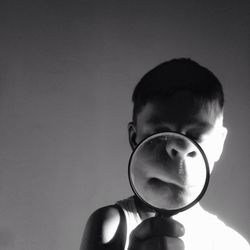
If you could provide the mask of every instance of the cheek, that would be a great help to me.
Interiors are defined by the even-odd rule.
[[[136,137],[136,142],[137,144],[141,142],[143,140],[150,136],[152,134],[139,130],[137,130]]]
[[[217,148],[213,140],[207,140],[201,143],[199,143],[199,144],[203,150],[207,158],[209,164],[210,170],[211,172],[212,170],[218,154],[218,152]]]

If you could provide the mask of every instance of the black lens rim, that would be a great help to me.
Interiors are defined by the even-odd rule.
[[[129,159],[128,166],[128,176],[130,185],[134,193],[144,204],[148,206],[155,211],[160,214],[165,214],[163,215],[171,216],[183,211],[184,211],[190,208],[200,201],[204,195],[208,187],[210,179],[210,170],[208,161],[205,153],[201,146],[195,141],[189,137],[183,134],[178,132],[166,131],[167,132],[155,133],[144,139],[137,145],[131,154]],[[158,208],[145,201],[137,191],[133,183],[131,175],[131,163],[134,156],[138,149],[145,141],[150,140],[155,137],[158,136],[162,136],[164,135],[174,135],[181,136],[187,139],[197,147],[200,151],[203,157],[205,162],[206,172],[206,177],[205,182],[203,188],[198,196],[192,202],[185,206],[177,209],[170,209],[172,210],[166,209]]]

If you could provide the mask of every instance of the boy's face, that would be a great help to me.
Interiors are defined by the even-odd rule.
[[[166,99],[147,103],[137,115],[136,124],[130,123],[128,127],[129,131],[129,138],[131,146],[134,149],[139,142],[153,134],[170,131],[181,133],[192,139],[198,143],[206,154],[209,163],[210,171],[212,171],[215,162],[219,159],[223,149],[223,146],[227,131],[223,126],[222,121],[222,114],[216,114],[214,105],[200,105],[194,98],[191,93],[182,91],[177,93]],[[194,172],[195,161],[198,159],[198,155],[192,156],[194,152],[192,148],[185,143],[180,147],[174,143],[164,145],[165,151],[161,151],[161,159],[155,160],[151,162],[146,158],[151,158],[155,155],[145,154],[145,165],[143,162],[139,164],[140,168],[137,168],[139,172],[136,176],[138,181],[137,186],[143,188],[140,190],[146,190],[148,192],[140,191],[141,194],[145,194],[144,197],[152,197],[145,200],[150,200],[154,197],[154,204],[161,204],[160,207],[171,207],[176,208],[181,204],[187,204],[200,193],[201,189],[197,182],[191,189],[188,187],[192,176],[200,176],[199,172]],[[192,168],[187,168],[187,164],[191,160]],[[179,178],[180,170],[184,173]],[[174,155],[170,153],[169,149],[174,151]],[[171,168],[171,164],[176,164]],[[196,182],[191,182],[191,186]]]
[[[136,124],[130,123],[128,128],[129,130],[129,135],[130,143],[133,149],[141,140],[155,133],[169,131],[182,133],[197,142],[202,148],[207,156],[211,171],[215,162],[219,159],[223,149],[224,142],[227,132],[226,128],[223,125],[223,114],[217,114],[213,105],[200,105],[194,101],[194,98],[190,92],[183,91],[176,93],[167,99],[147,103],[137,115]]]

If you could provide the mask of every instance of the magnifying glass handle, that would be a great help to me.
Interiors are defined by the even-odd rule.
[[[176,213],[174,213],[170,211],[156,211],[155,217],[165,218],[169,218],[178,213],[174,212]]]

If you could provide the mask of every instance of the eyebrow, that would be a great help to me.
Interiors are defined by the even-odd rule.
[[[152,124],[159,123],[163,123],[163,121],[157,117],[149,117],[151,118],[147,120],[147,123]]]
[[[212,128],[214,126],[210,123],[205,121],[200,121],[196,119],[193,119],[185,125],[186,127],[187,125],[188,129],[201,129],[208,130]],[[174,124],[170,122],[164,121],[160,119],[157,117],[152,117],[146,122],[150,125],[157,125],[166,127],[170,128],[170,129],[174,127]]]
[[[205,121],[199,121],[195,119],[190,123],[190,126],[199,127],[204,127],[211,128],[214,126],[210,123]]]

